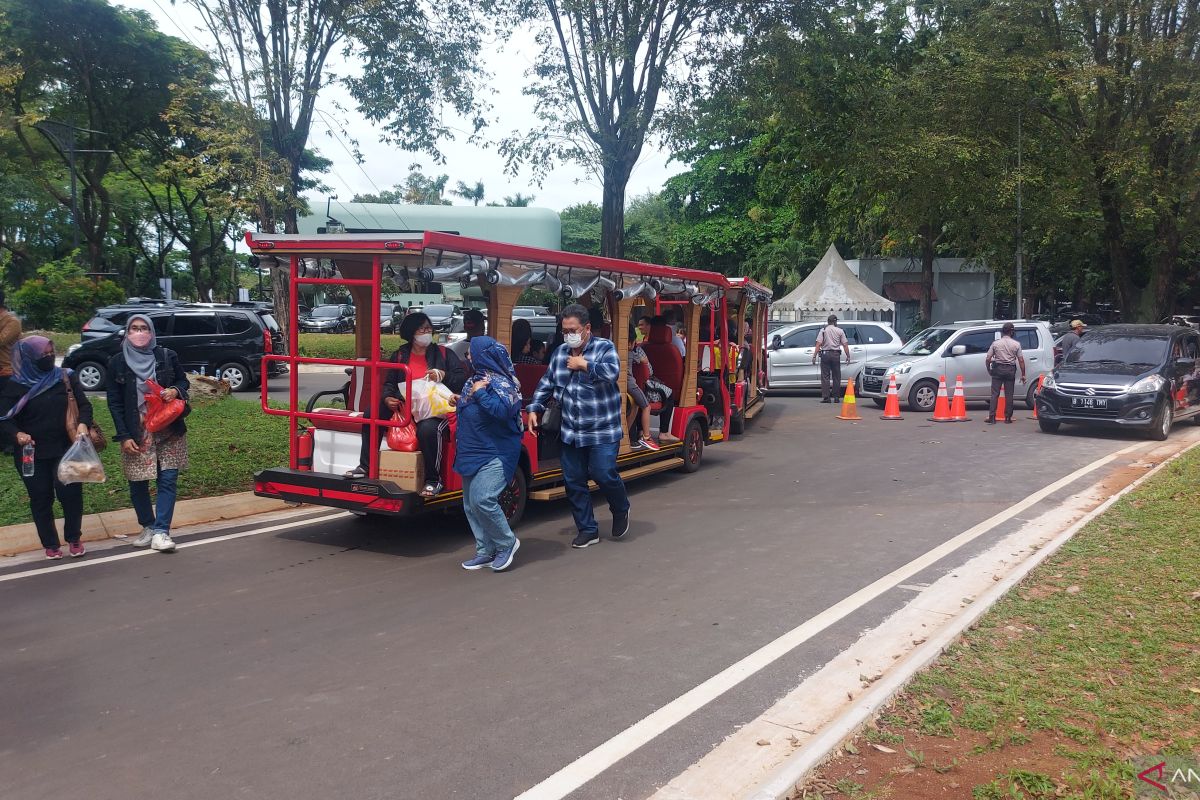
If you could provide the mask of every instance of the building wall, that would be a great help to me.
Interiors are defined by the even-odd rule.
[[[980,263],[960,258],[939,258],[934,261],[934,286],[937,297],[933,304],[932,315],[934,323],[974,319],[986,319],[992,316],[994,297],[994,276],[991,270]],[[885,294],[884,287],[888,284],[901,282],[920,283],[920,262],[910,259],[855,259],[846,263],[865,285],[880,294]],[[897,302],[895,329],[903,335],[910,328],[916,318],[919,304],[914,302]]]

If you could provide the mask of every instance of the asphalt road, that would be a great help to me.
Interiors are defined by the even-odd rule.
[[[267,533],[44,574],[42,564],[0,570],[0,768],[6,800],[37,798],[512,798],[757,648],[932,547],[1084,465],[1137,440],[1129,436],[1041,435],[1022,409],[1013,426],[935,425],[916,415],[887,424],[869,407],[861,424],[844,423],[812,397],[773,397],[743,438],[708,449],[698,474],[665,474],[631,484],[633,529],[626,539],[575,552],[566,502],[530,505],[516,566],[507,574],[466,573],[456,565],[473,551],[463,517],[449,514],[403,524],[341,517]],[[644,798],[902,604],[909,595],[897,589],[862,608],[635,751],[570,796],[580,798]],[[931,580],[968,558],[966,551],[942,560],[917,579]],[[972,554],[1003,535],[998,531],[975,542]]]

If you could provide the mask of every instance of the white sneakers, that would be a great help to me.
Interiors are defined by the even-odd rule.
[[[176,545],[167,533],[158,532],[153,534],[152,540],[150,545],[152,550],[163,552],[171,552],[175,550]]]
[[[163,552],[171,552],[175,550],[176,545],[168,534],[145,527],[138,537],[132,541],[132,545],[138,547],[144,547],[148,546],[153,550]]]

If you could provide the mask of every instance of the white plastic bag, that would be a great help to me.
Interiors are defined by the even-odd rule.
[[[452,411],[454,407],[449,403],[454,394],[443,384],[423,379],[419,379],[412,382],[412,391],[411,406],[414,422],[434,417],[444,417]]]
[[[85,435],[78,438],[75,442],[67,451],[59,462],[57,470],[57,478],[62,484],[81,483],[103,483],[106,479],[105,471],[98,455],[89,437]]]

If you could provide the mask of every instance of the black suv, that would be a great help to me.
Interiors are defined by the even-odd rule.
[[[285,349],[281,332],[273,316],[267,311],[252,307],[200,307],[184,305],[158,306],[143,305],[138,307],[122,307],[121,328],[101,338],[90,339],[69,351],[63,360],[63,366],[76,370],[85,390],[104,389],[109,359],[119,351],[124,333],[123,324],[130,314],[140,312],[150,318],[155,328],[158,343],[176,352],[185,370],[215,375],[228,381],[233,391],[247,391],[255,388],[261,380],[262,358],[269,340],[272,353],[283,353]],[[271,362],[271,376],[286,372],[286,365]]]
[[[1109,325],[1087,333],[1062,364],[1046,377],[1037,400],[1038,423],[1044,432],[1056,432],[1062,423],[1145,429],[1151,438],[1165,441],[1175,420],[1191,417],[1200,424],[1200,331],[1167,325]]]
[[[86,342],[90,340],[104,338],[123,329],[127,318],[134,313],[144,313],[156,310],[185,307],[186,303],[178,301],[132,298],[126,302],[97,309],[93,317],[84,324],[81,333],[81,341]]]

